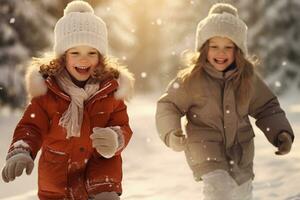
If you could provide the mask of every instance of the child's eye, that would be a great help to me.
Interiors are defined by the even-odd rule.
[[[97,52],[89,52],[89,55],[97,55]]]
[[[226,49],[233,49],[235,47],[231,46],[227,46]]]
[[[209,46],[209,48],[213,48],[214,49],[219,48],[217,46],[213,45],[211,46]]]
[[[71,55],[78,55],[80,53],[76,52],[70,52]]]

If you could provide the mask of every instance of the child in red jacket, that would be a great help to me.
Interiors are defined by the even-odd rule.
[[[91,199],[102,200],[106,199],[117,200],[122,192],[121,184],[122,176],[122,164],[121,153],[130,140],[132,132],[129,126],[129,121],[124,100],[128,99],[131,94],[134,80],[132,75],[126,68],[121,66],[107,57],[107,32],[105,23],[95,15],[92,7],[84,1],[73,1],[67,5],[64,11],[64,15],[56,24],[54,32],[54,57],[45,56],[45,58],[35,59],[29,68],[26,77],[27,88],[30,96],[30,102],[15,130],[12,143],[7,156],[6,163],[2,171],[2,177],[5,182],[13,181],[16,177],[20,176],[25,168],[27,175],[32,172],[34,165],[34,159],[41,148],[41,155],[38,168],[38,195],[41,200],[58,199],[73,199],[84,200]]]

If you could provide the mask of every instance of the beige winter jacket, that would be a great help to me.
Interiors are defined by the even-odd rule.
[[[181,123],[181,118],[186,115],[187,121],[185,128],[188,142],[185,149],[185,153],[187,161],[194,174],[195,179],[199,181],[202,175],[211,171],[218,169],[222,169],[228,171],[235,180],[240,184],[254,177],[253,169],[254,149],[254,133],[249,120],[249,115],[256,119],[256,124],[263,132],[267,138],[274,146],[278,146],[277,141],[278,134],[282,131],[287,131],[294,138],[292,129],[276,97],[259,77],[255,73],[252,80],[253,82],[253,91],[246,103],[242,105],[238,105],[236,101],[233,87],[234,69],[225,73],[216,71],[211,65],[207,64],[204,68],[202,75],[198,74],[193,77],[191,81],[187,82],[183,82],[181,78],[177,78],[170,83],[165,94],[162,95],[157,104],[156,119],[156,124],[160,137],[168,147],[168,134],[182,130]]]

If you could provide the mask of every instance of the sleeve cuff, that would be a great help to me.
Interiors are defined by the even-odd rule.
[[[14,149],[7,154],[6,159],[7,160],[17,154],[20,154],[21,153],[29,155],[31,158],[30,153],[31,152],[27,149],[20,147],[18,147]]]
[[[110,128],[117,133],[118,137],[118,146],[117,151],[118,151],[124,147],[125,145],[125,141],[124,136],[122,132],[122,130],[120,126],[114,126],[110,127]]]

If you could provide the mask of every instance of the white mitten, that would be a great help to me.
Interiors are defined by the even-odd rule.
[[[186,136],[180,131],[181,132],[172,132],[169,134],[167,140],[168,138],[168,143],[171,149],[173,149],[175,151],[179,152],[184,150],[187,142]]]
[[[119,146],[118,138],[118,134],[111,128],[109,127],[103,128],[99,127],[95,127],[94,129],[93,127],[93,134],[89,135],[92,140],[92,144],[99,154],[106,158],[110,158],[113,157],[117,150]]]
[[[12,181],[17,177],[21,176],[21,173],[22,175],[24,169],[26,169],[26,173],[27,175],[31,174],[32,171],[34,166],[34,162],[29,153],[27,152],[22,152],[14,155],[7,159],[6,164],[2,170],[2,179],[6,182]]]

